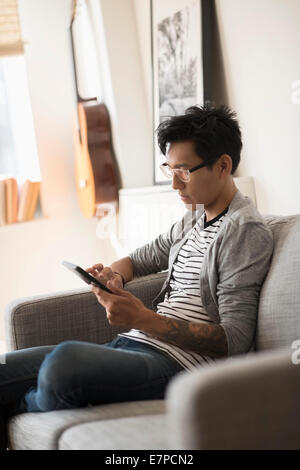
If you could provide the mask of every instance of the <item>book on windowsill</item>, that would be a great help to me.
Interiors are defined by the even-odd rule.
[[[40,188],[40,181],[34,181],[26,180],[21,188],[19,204],[17,217],[17,221],[20,222],[28,221],[33,219],[37,205]]]
[[[16,223],[17,221],[18,203],[18,184],[16,178],[11,177],[13,178],[8,178],[4,180],[5,182],[5,188],[6,210],[6,223],[9,224]]]

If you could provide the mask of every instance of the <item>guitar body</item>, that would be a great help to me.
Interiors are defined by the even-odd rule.
[[[115,208],[118,208],[118,192],[121,186],[120,176],[117,163],[112,144],[110,118],[105,104],[99,103],[88,102],[86,103],[78,103],[78,113],[81,141],[77,146],[75,170],[76,178],[76,185],[80,209],[84,216],[88,218],[95,216],[98,207],[102,204],[106,203],[113,204]]]
[[[77,110],[79,127],[74,125],[74,139],[76,155],[75,162],[76,187],[80,208],[83,215],[88,218],[98,215],[97,208],[100,211],[108,205],[112,205],[115,211],[118,209],[119,201],[118,193],[121,186],[121,178],[112,143],[110,119],[108,111],[104,103],[99,103],[97,98],[82,99],[79,92],[76,65],[73,32],[73,26],[74,22],[80,2],[79,0],[73,0],[73,5],[72,18],[70,27],[72,52],[77,99]]]

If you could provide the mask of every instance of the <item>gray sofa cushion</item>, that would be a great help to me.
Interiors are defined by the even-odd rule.
[[[256,340],[256,349],[261,350],[279,348],[290,348],[293,341],[300,338],[300,215],[282,217],[269,215],[264,218],[272,230],[274,238],[274,250],[271,265],[262,288],[260,296]]]
[[[169,449],[170,444],[169,439],[170,434],[167,429],[167,418],[165,414],[155,414],[157,415],[132,417],[91,422],[75,426],[66,430],[62,435],[59,441],[59,450],[116,450],[156,450]]]
[[[9,424],[9,432],[10,448],[17,450],[53,450],[58,449],[58,443],[63,432],[70,427],[80,424],[93,421],[112,420],[113,422],[117,418],[126,418],[130,417],[131,421],[136,416],[142,416],[147,421],[152,414],[156,415],[165,413],[165,404],[164,400],[150,400],[148,401],[125,402],[116,404],[110,404],[71,410],[62,410],[43,413],[26,413],[17,415],[11,418]]]

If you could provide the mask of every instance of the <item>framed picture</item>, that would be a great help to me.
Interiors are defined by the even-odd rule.
[[[160,171],[159,165],[165,161],[165,156],[161,153],[157,143],[156,129],[160,123],[170,116],[181,114],[190,106],[203,104],[211,99],[211,28],[212,4],[211,0],[151,0],[151,34],[152,56],[152,87],[153,109],[153,142],[154,166],[153,184],[171,184]]]

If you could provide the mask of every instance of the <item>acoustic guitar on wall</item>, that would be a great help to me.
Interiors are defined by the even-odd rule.
[[[121,178],[116,158],[113,147],[109,112],[106,106],[103,102],[99,102],[97,98],[81,98],[78,86],[78,78],[76,66],[74,32],[73,33],[74,21],[78,14],[78,0],[73,0],[73,5],[72,18],[70,27],[71,37],[72,52],[77,99],[78,126],[74,130],[75,147],[76,151],[75,162],[75,167],[76,187],[80,208],[82,213],[85,217],[90,218],[97,215],[97,209],[106,204],[113,205],[117,211],[119,204],[119,190],[121,187]]]

